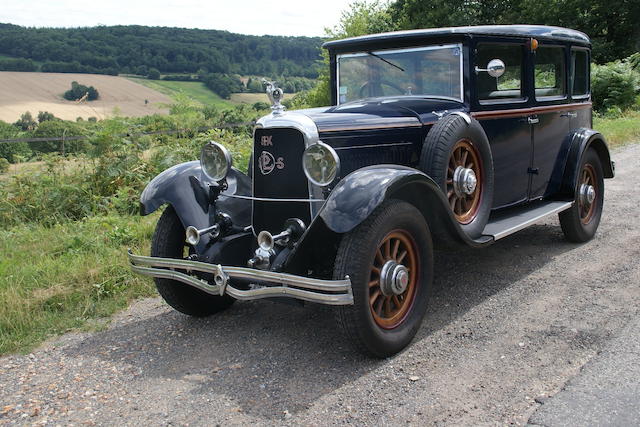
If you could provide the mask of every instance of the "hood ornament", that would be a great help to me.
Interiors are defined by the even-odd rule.
[[[266,87],[266,93],[271,103],[271,108],[274,114],[280,114],[284,112],[285,108],[281,103],[284,93],[282,89],[278,87],[276,81],[269,81],[263,78],[262,82]]]

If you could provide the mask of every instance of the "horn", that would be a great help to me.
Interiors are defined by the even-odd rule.
[[[219,224],[215,224],[209,227],[201,229],[200,230],[193,226],[187,227],[185,234],[185,239],[187,243],[193,246],[197,245],[199,243],[201,236],[208,233],[212,234],[214,238],[218,236],[220,231],[220,227]]]

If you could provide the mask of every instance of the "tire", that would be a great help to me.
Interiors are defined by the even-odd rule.
[[[232,305],[235,300],[227,295],[223,296],[212,295],[183,283],[170,279],[154,278],[158,292],[167,303],[176,310],[184,314],[196,317],[205,317],[226,309]],[[169,205],[163,213],[158,222],[152,239],[151,256],[158,257],[183,259],[185,249],[185,233],[184,228],[173,207]]]
[[[448,200],[454,216],[465,233],[472,238],[479,237],[488,221],[493,201],[494,175],[491,151],[485,132],[479,122],[473,118],[469,125],[462,116],[451,114],[439,120],[430,130],[423,145],[420,161],[420,169],[434,180],[441,188]],[[474,190],[468,195],[459,185],[454,185],[454,178],[459,167],[463,171],[471,169],[474,173],[477,183]]]
[[[390,356],[404,349],[412,340],[419,328],[426,311],[433,278],[433,245],[428,226],[421,213],[412,205],[403,201],[390,200],[383,203],[363,222],[351,231],[344,235],[339,246],[334,267],[334,279],[342,279],[347,275],[351,278],[354,301],[353,306],[341,306],[336,308],[336,319],[339,327],[356,348],[365,354],[382,358]],[[394,299],[382,293],[380,274],[373,271],[394,258],[409,269],[406,290]],[[389,241],[388,252],[387,247],[385,241]]]
[[[603,209],[604,195],[604,177],[602,165],[599,157],[593,147],[586,150],[581,159],[579,169],[579,173],[574,194],[574,205],[569,209],[559,213],[559,218],[562,230],[567,240],[571,242],[580,243],[586,242],[593,238],[599,225]],[[580,192],[583,184],[592,186],[595,192],[595,195],[592,203],[586,202],[586,197],[582,198]]]

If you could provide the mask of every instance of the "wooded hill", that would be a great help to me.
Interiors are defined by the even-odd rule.
[[[0,54],[11,58],[0,58],[0,70],[21,71],[66,72],[112,74],[127,73],[146,75],[152,67],[163,73],[196,73],[200,71],[211,73],[234,73],[246,75],[317,77],[322,39],[306,37],[260,36],[241,35],[225,31],[143,26],[104,26],[81,28],[30,28],[9,24],[0,24]]]

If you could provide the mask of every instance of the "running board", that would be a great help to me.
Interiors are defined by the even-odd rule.
[[[500,213],[490,219],[483,232],[483,235],[492,236],[494,240],[498,240],[508,236],[529,226],[544,218],[558,213],[570,208],[574,201],[546,201],[533,205],[528,205],[521,207],[507,210],[509,212]]]

